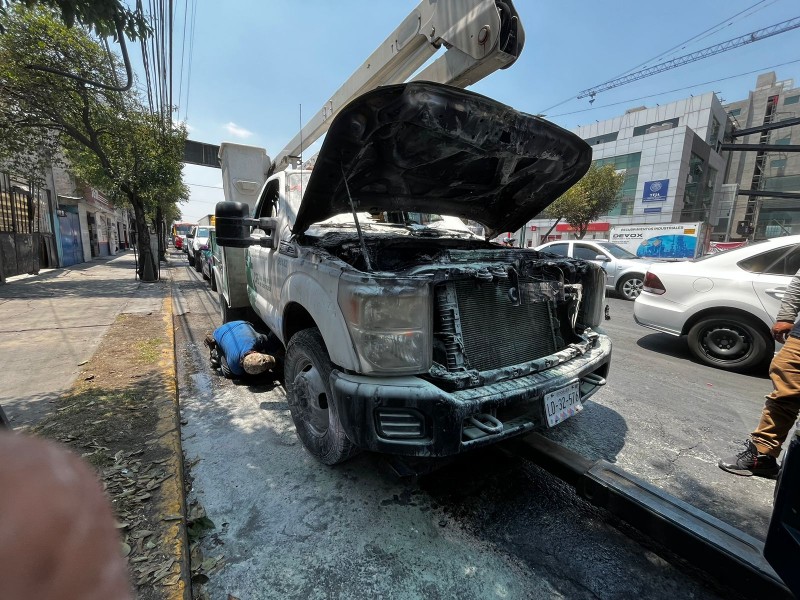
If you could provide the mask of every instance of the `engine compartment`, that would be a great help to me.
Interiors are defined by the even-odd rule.
[[[426,377],[438,386],[448,390],[465,389],[509,379],[550,368],[593,345],[593,329],[600,325],[603,316],[605,275],[601,268],[587,261],[553,256],[533,250],[503,247],[480,239],[443,237],[423,238],[406,235],[364,235],[364,249],[356,233],[337,231],[319,237],[303,236],[301,242],[315,254],[324,254],[366,274],[365,247],[373,273],[400,277],[427,276],[432,281],[434,298],[433,339],[433,366]]]

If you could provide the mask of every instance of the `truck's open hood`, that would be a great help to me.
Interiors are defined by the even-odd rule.
[[[488,228],[488,236],[519,229],[582,177],[590,165],[591,147],[577,136],[549,122],[521,112],[483,96],[452,87],[426,82],[380,87],[350,102],[333,121],[319,153],[292,231],[302,234],[311,224],[351,210],[344,176],[357,211],[410,211],[451,215],[478,221]]]

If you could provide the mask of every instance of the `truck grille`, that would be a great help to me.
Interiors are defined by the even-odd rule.
[[[471,280],[451,282],[437,286],[437,299],[439,335],[445,345],[448,370],[474,369],[483,371],[501,368],[523,363],[552,354],[560,349],[563,343],[558,335],[558,323],[555,313],[555,301],[524,301],[518,305],[512,301],[510,291],[513,284],[507,279],[481,283]]]

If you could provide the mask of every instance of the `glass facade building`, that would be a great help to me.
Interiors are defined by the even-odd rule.
[[[725,159],[719,151],[728,117],[715,93],[709,93],[651,108],[641,107],[628,110],[622,116],[577,128],[575,132],[592,146],[594,164],[601,166],[611,164],[625,176],[616,206],[599,218],[595,227],[587,233],[587,238],[606,238],[613,225],[628,225],[712,221],[718,218],[717,205],[721,196],[722,178],[717,175],[725,170]],[[534,246],[547,240],[571,238],[575,235],[561,224],[547,235],[554,220],[541,218],[530,221],[524,235],[526,245]]]

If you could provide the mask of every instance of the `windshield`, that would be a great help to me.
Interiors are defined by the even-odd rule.
[[[209,229],[205,227],[200,227],[202,228],[199,228],[196,234],[196,237],[208,237],[209,235]]]
[[[616,258],[625,259],[638,259],[639,257],[634,254],[615,244],[608,242],[598,243],[597,244]]]
[[[178,235],[186,235],[190,230],[192,226],[193,225],[187,224],[183,224],[179,225],[175,225],[174,228],[177,236]]]
[[[304,192],[311,174],[308,170],[304,172],[296,173],[292,173],[287,176],[286,183],[286,195],[288,203],[295,208],[299,207]]]
[[[359,223],[364,229],[382,228],[401,229],[409,231],[413,234],[438,236],[449,234],[460,236],[477,237],[463,221],[457,217],[430,213],[397,211],[395,212],[381,212],[375,213],[357,212]],[[315,224],[324,227],[347,226],[354,226],[352,213],[343,213]]]

